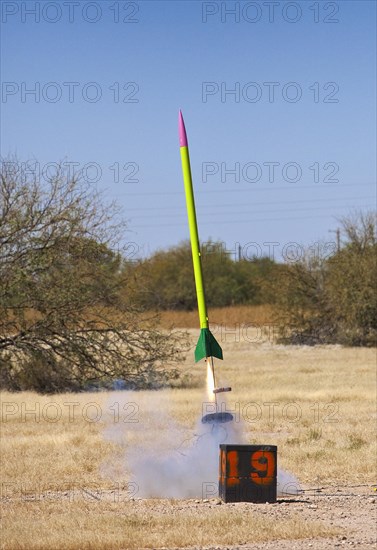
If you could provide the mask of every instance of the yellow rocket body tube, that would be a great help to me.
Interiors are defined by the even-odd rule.
[[[198,306],[200,324],[200,328],[209,328],[206,304],[204,290],[200,248],[196,216],[196,212],[193,192],[189,152],[187,145],[180,148],[183,175],[185,191],[188,219],[192,254],[195,282]]]

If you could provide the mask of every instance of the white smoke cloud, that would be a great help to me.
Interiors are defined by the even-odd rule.
[[[129,402],[136,403],[139,410],[138,422],[122,422],[121,416],[118,422],[109,424],[105,431],[105,438],[122,446],[122,457],[116,468],[111,461],[102,467],[102,473],[107,477],[123,476],[138,487],[136,496],[144,498],[207,498],[217,495],[219,464],[219,445],[223,443],[230,444],[246,444],[242,422],[231,422],[214,425],[201,423],[201,414],[193,431],[173,420],[166,406],[166,392],[163,399],[160,392],[120,392],[111,398],[119,404],[119,410],[127,409]],[[299,493],[299,483],[293,475],[278,469],[278,496]]]

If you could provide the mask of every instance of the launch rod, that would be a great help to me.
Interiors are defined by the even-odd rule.
[[[195,206],[191,172],[189,152],[187,138],[183,118],[180,110],[179,117],[180,150],[183,174],[186,201],[190,236],[194,273],[198,306],[200,325],[200,329],[209,327],[207,311],[205,299],[200,249]]]

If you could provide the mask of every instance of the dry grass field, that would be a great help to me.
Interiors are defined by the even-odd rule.
[[[250,324],[263,325],[272,324],[274,319],[274,313],[272,307],[268,305],[253,306],[243,305],[228,307],[211,309],[211,330],[217,325],[226,325],[229,327],[235,327],[241,325]],[[198,312],[195,310],[189,312],[185,311],[164,311],[160,312],[161,324],[166,327],[185,328],[197,328],[198,324]]]
[[[313,347],[286,347],[274,344],[272,335],[249,327],[246,332],[237,324],[227,331],[218,319],[217,336],[224,350],[224,362],[216,364],[219,383],[232,385],[232,392],[228,394],[226,407],[234,413],[238,431],[246,442],[278,445],[278,467],[293,474],[304,491],[300,496],[280,499],[277,505],[222,504],[212,495],[197,494],[183,498],[144,498],[133,468],[137,468],[134,450],[139,449],[141,458],[150,457],[149,479],[161,475],[159,470],[154,471],[155,457],[166,449],[168,466],[165,479],[169,479],[169,460],[174,460],[182,479],[177,485],[190,487],[190,477],[198,474],[197,470],[179,470],[179,460],[195,442],[200,416],[208,399],[205,392],[205,364],[193,365],[192,349],[181,369],[193,378],[188,388],[157,391],[72,394],[42,396],[27,392],[16,394],[2,392],[1,458],[2,462],[2,526],[1,549],[81,549],[210,548],[240,545],[244,548],[283,548],[281,541],[287,540],[288,547],[295,548],[295,541],[314,539],[313,548],[322,548],[320,541],[341,544],[344,533],[352,540],[353,519],[368,524],[376,474],[375,426],[376,422],[376,350],[333,346]],[[335,495],[353,492],[357,492],[367,500],[352,505],[351,519],[336,511]],[[360,539],[358,548],[371,548],[370,538]],[[190,329],[194,341],[199,331]],[[321,500],[321,490],[327,496]]]

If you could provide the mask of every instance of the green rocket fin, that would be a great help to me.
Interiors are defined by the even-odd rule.
[[[197,362],[203,358],[210,357],[215,357],[222,360],[223,356],[222,350],[220,346],[213,335],[208,328],[202,328],[200,334],[198,342],[195,351],[195,362]]]

